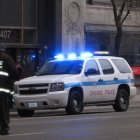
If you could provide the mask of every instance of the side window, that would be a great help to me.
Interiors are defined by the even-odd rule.
[[[121,74],[122,73],[131,73],[131,71],[127,64],[126,63],[123,59],[112,59],[113,62]]]
[[[99,69],[95,60],[89,60],[86,65],[85,69],[85,73],[89,75],[96,75],[100,74]]]
[[[102,68],[103,72],[103,74],[113,74],[114,72],[114,70],[112,66],[109,61],[104,59],[100,59],[99,62]]]

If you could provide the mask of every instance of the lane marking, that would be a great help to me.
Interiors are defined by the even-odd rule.
[[[45,134],[45,132],[37,132],[35,133],[28,133],[18,134],[14,134],[6,135],[10,137],[21,136],[25,136],[34,135],[38,135]]]

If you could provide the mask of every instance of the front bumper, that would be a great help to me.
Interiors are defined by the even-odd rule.
[[[37,95],[26,95],[26,96],[24,95],[14,94],[14,100],[15,102],[14,107],[17,109],[34,109],[32,110],[44,109],[55,108],[66,107],[67,105],[68,97],[68,93],[65,91],[60,91],[58,92],[53,92],[45,94]]]

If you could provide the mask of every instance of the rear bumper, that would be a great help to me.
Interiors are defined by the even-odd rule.
[[[134,98],[136,96],[137,92],[137,88],[135,87],[131,87],[130,90],[130,99]]]

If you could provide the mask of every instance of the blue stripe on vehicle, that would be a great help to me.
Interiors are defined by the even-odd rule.
[[[133,79],[130,80],[132,81],[125,79],[121,79],[123,80],[111,80],[105,81],[91,82],[78,82],[65,84],[65,88],[70,88],[76,86],[92,86],[99,85],[97,86],[106,85],[120,84],[126,84],[132,82],[133,84]]]

